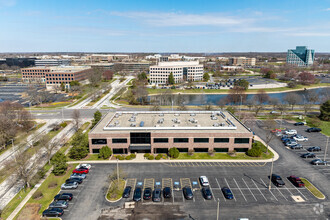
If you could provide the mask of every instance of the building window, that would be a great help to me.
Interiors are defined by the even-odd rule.
[[[92,139],[92,144],[95,145],[106,145],[107,143],[107,139]]]
[[[214,138],[214,143],[229,143],[229,138]]]
[[[189,142],[188,138],[174,138],[174,143],[188,143]]]
[[[249,142],[249,138],[235,138],[234,143],[237,144],[248,144]]]
[[[194,138],[194,143],[209,143],[209,138]]]
[[[154,138],[154,143],[168,143],[168,138]]]
[[[217,152],[229,152],[229,148],[214,148],[214,151]]]
[[[112,143],[127,143],[127,139],[125,138],[115,138],[117,139],[112,139]]]
[[[100,150],[101,149],[92,149],[92,153],[94,154],[98,154]]]
[[[150,144],[151,142],[151,140],[150,133],[130,133],[130,140],[131,144]]]
[[[247,152],[248,150],[248,148],[235,148],[233,149],[237,152]]]

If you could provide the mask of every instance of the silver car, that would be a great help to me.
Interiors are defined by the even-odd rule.
[[[76,182],[73,182],[69,183],[65,183],[61,185],[61,189],[76,189],[78,187],[78,183]]]
[[[68,208],[68,202],[63,200],[58,200],[60,201],[55,201],[50,204],[49,207],[50,208],[60,208],[64,209]]]
[[[85,179],[86,178],[86,174],[72,173],[74,174],[71,174],[70,178],[78,178]]]

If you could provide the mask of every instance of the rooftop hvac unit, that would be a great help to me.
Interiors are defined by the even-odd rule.
[[[119,114],[115,114],[115,118],[118,118],[119,116]]]
[[[214,116],[210,118],[213,120],[217,120],[219,118],[215,116]]]
[[[181,116],[179,115],[181,114],[178,113],[174,114],[174,116]]]
[[[164,113],[160,113],[159,115],[160,117],[164,116]]]
[[[139,114],[137,113],[133,113],[133,116],[137,116]]]
[[[131,122],[130,127],[136,127],[136,123],[132,123]]]
[[[119,121],[115,121],[115,123],[113,124],[118,125],[119,123]]]
[[[221,127],[225,126],[225,123],[221,122],[223,123],[220,123],[220,126],[223,126]]]
[[[160,124],[162,124],[164,122],[164,118],[160,118],[162,119],[159,119],[157,123]]]
[[[190,116],[196,116],[196,114],[195,113],[191,113]]]
[[[122,116],[122,112],[121,113],[120,111],[119,116]]]
[[[131,122],[135,122],[136,120],[136,118],[134,117],[132,117],[128,120]]]
[[[174,124],[173,127],[178,127],[178,125],[176,124]]]
[[[194,125],[197,127],[202,127],[198,124]]]
[[[215,127],[219,127],[219,124],[218,123],[214,123],[213,126]]]
[[[140,123],[140,127],[144,127],[144,121],[141,121]]]
[[[160,127],[160,125],[158,124],[156,124],[155,127]]]

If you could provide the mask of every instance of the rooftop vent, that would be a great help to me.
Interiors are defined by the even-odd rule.
[[[164,118],[160,118],[162,119],[159,119],[157,123],[159,124],[163,124],[164,120]]]
[[[213,120],[217,120],[219,118],[215,116],[214,116],[210,118]]]
[[[218,123],[214,123],[213,126],[215,127],[219,127],[219,124]]]
[[[132,123],[131,122],[130,127],[136,127],[136,123]]]
[[[174,116],[181,116],[179,115],[181,114],[178,113],[174,114]]]
[[[196,116],[196,114],[195,113],[191,113],[190,116]]]

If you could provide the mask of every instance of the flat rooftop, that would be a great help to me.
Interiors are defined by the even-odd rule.
[[[177,130],[179,132],[202,132],[203,130],[207,130],[207,132],[219,132],[224,133],[228,132],[233,133],[250,133],[250,130],[228,112],[220,111],[135,111],[137,112],[129,111],[118,111],[116,112],[110,112],[92,129],[91,133],[103,133],[129,131],[137,131],[141,130],[145,131],[147,130],[161,132],[172,132]]]
[[[23,68],[21,69],[27,70],[44,69],[48,69],[52,72],[77,72],[92,68],[89,66],[37,66],[35,67]]]

